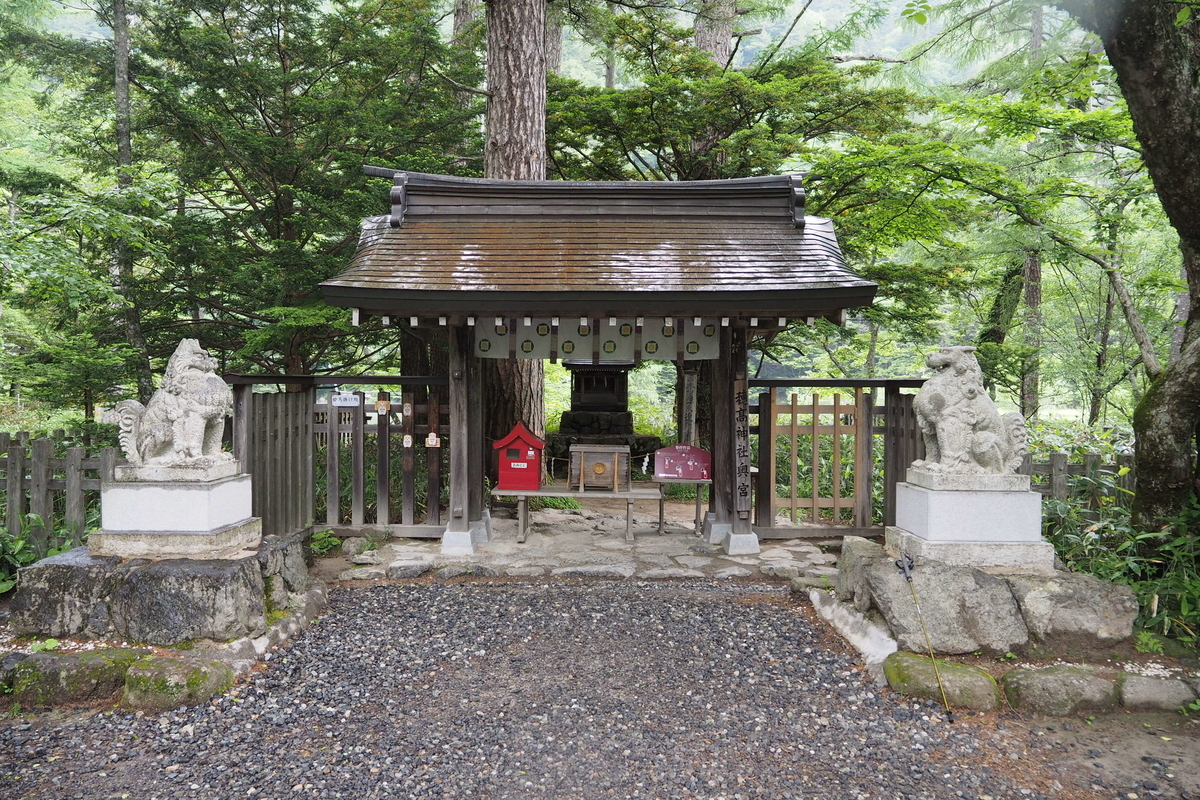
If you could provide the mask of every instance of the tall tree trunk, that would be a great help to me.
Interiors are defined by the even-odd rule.
[[[606,35],[605,46],[605,57],[604,61],[605,71],[604,87],[612,90],[615,86],[617,56],[615,38],[612,34]],[[620,13],[620,7],[613,2],[609,2],[607,6],[610,16],[614,17]]]
[[[482,17],[483,7],[480,0],[455,0],[452,26],[452,41],[458,44],[462,44],[468,32]]]
[[[132,136],[129,65],[130,61],[130,38],[125,0],[113,0],[112,19],[115,70],[114,76],[115,122],[117,184],[123,191],[132,187]],[[112,259],[116,290],[122,301],[122,314],[126,339],[135,353],[135,367],[139,400],[148,403],[154,391],[147,346],[142,327],[140,309],[133,291],[133,277],[134,256],[124,239],[118,238],[113,242]]]
[[[488,88],[485,160],[485,175],[489,178],[519,180],[544,180],[546,176],[546,62],[545,58],[546,0],[487,0],[487,70]],[[484,436],[493,441],[504,437],[520,419],[537,436],[545,436],[544,367],[542,361],[483,359],[483,381],[488,413]]]
[[[1009,266],[1003,274],[976,342],[980,350],[979,356],[986,386],[991,390],[995,386],[994,373],[996,367],[989,355],[987,345],[1003,346],[1020,302],[1025,271],[1025,263],[1019,262]]]
[[[1023,343],[1029,350],[1023,363],[1020,403],[1020,411],[1025,418],[1031,420],[1036,419],[1040,404],[1040,350],[1042,343],[1042,266],[1040,252],[1031,248],[1026,253],[1024,272],[1025,311],[1023,323]]]
[[[487,72],[488,88],[485,160],[485,177],[520,180],[544,180],[546,176],[546,119],[545,0],[487,0]]]
[[[710,53],[717,64],[723,68],[728,65],[731,57],[734,25],[736,14],[736,0],[709,0],[702,4],[696,15],[694,23],[694,38],[697,49]]]
[[[1200,67],[1200,18],[1178,23],[1181,4],[1167,0],[1057,0],[1057,4],[1101,37],[1129,109],[1135,133],[1142,148],[1142,156],[1168,219],[1179,234],[1189,289],[1190,309],[1179,358],[1156,380],[1135,410],[1137,492],[1133,504],[1134,523],[1148,528],[1181,511],[1195,492],[1196,455],[1193,440],[1200,417],[1200,262],[1200,166],[1200,85],[1195,78]]]
[[[1111,332],[1115,306],[1115,301],[1111,285],[1107,285],[1105,295],[1105,302],[1098,327],[1097,336],[1096,367],[1090,390],[1088,421],[1089,426],[1095,425],[1100,418],[1109,383],[1105,374],[1108,364]]]
[[[562,60],[564,28],[563,21],[563,11],[560,5],[547,4],[545,28],[545,50],[546,72],[550,73],[559,74]]]

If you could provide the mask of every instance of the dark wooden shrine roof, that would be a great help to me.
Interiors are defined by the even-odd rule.
[[[368,314],[404,316],[465,315],[702,315],[780,317],[837,316],[841,309],[871,304],[876,286],[848,271],[830,220],[804,216],[802,188],[796,175],[702,182],[526,182],[463,178],[368,168],[368,172],[395,177],[391,215],[365,219],[357,252],[344,272],[321,285],[328,303],[361,309]]]

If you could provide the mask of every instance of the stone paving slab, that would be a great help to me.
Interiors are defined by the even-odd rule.
[[[493,539],[476,545],[476,552],[469,556],[442,556],[438,540],[395,540],[384,545],[379,552],[379,564],[346,571],[341,577],[358,579],[382,577],[419,576],[429,569],[462,568],[461,574],[481,574],[480,567],[513,577],[537,577],[552,575],[681,580],[764,577],[781,579],[828,573],[837,558],[836,552],[826,552],[812,543],[789,540],[764,541],[760,554],[728,556],[717,546],[705,542],[688,527],[668,524],[664,535],[657,534],[657,517],[634,514],[634,542],[624,539],[624,514],[606,514],[583,509],[547,509],[532,513],[530,532],[524,544],[517,541],[517,523],[501,510],[492,517]],[[405,565],[404,569],[388,569],[386,565]]]

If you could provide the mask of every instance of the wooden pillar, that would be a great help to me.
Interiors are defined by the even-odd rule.
[[[483,519],[484,493],[484,480],[486,461],[491,452],[484,447],[484,411],[485,405],[482,372],[480,359],[474,355],[471,339],[471,328],[466,328],[467,345],[465,350],[468,400],[470,412],[468,422],[468,520],[472,522]]]
[[[730,525],[732,521],[732,487],[733,479],[732,468],[733,458],[730,422],[732,414],[730,388],[731,369],[730,364],[732,332],[730,327],[722,327],[720,331],[719,352],[713,375],[710,393],[712,408],[712,460],[713,470],[710,503],[710,510],[715,516],[714,522],[719,525]]]
[[[731,453],[731,467],[733,479],[731,483],[733,535],[752,534],[751,519],[751,496],[748,377],[747,370],[747,328],[737,327],[730,331],[730,382],[727,390],[730,396],[730,428],[732,432]]]
[[[239,472],[249,473],[251,468],[249,457],[250,443],[250,405],[253,386],[249,384],[233,385],[232,437],[233,455],[240,463]]]
[[[447,533],[469,533],[470,527],[469,512],[469,494],[470,470],[469,465],[470,417],[473,411],[470,405],[468,363],[471,356],[467,329],[460,325],[449,326],[449,401],[450,453],[449,498]],[[481,414],[483,409],[473,409]]]

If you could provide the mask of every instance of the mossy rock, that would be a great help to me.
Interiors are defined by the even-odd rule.
[[[19,661],[13,669],[11,700],[23,708],[35,708],[96,702],[115,698],[123,687],[127,671],[139,659],[148,655],[150,651],[124,648],[107,648],[94,651],[76,654],[35,653]]]
[[[235,676],[233,669],[225,662],[191,657],[148,657],[140,660],[129,669],[125,676],[124,691],[121,702],[123,706],[134,709],[160,711],[202,703],[231,687]]]
[[[1065,716],[1087,711],[1110,711],[1116,708],[1118,701],[1118,686],[1116,682],[1100,676],[1088,667],[1064,665],[1033,670],[1015,669],[1002,676],[1001,682],[1008,701],[1012,707],[1057,716]]]
[[[894,652],[885,659],[883,666],[889,686],[895,691],[903,695],[941,702],[943,698],[938,683],[938,673],[945,691],[946,700],[952,708],[962,708],[985,711],[996,710],[1001,707],[1001,692],[996,680],[984,670],[939,659],[935,673],[934,663],[930,658],[905,652]]]

